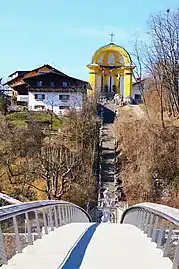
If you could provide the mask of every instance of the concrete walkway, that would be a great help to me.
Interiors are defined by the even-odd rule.
[[[133,226],[125,224],[110,224],[80,223],[78,224],[69,224],[59,228],[49,234],[44,236],[43,239],[35,241],[34,246],[29,246],[24,249],[22,254],[18,254],[9,261],[9,265],[5,265],[0,268],[5,269],[41,269],[55,269],[59,268],[68,269],[107,269],[111,268],[136,269],[172,269],[172,262],[167,258],[162,258],[162,251],[156,248],[155,243],[151,243],[150,239],[138,229]]]
[[[115,188],[114,180],[115,166],[115,147],[114,126],[115,112],[111,109],[111,105],[112,107],[115,105],[112,105],[108,104],[103,106],[103,115],[104,123],[103,127],[102,144],[102,160],[101,164],[102,168],[102,176],[101,174],[102,188],[104,189],[108,188],[109,189],[108,193],[110,198],[113,198],[114,195],[113,192]]]

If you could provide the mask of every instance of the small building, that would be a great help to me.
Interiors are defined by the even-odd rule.
[[[42,110],[46,111],[48,110],[52,111],[57,114],[63,114],[70,109],[74,108],[76,109],[80,109],[83,102],[83,98],[87,95],[88,82],[77,79],[69,76],[56,69],[49,65],[45,65],[30,71],[17,71],[9,76],[10,80],[6,83],[12,88],[13,94],[13,99],[16,104],[28,106],[28,110],[33,111],[37,111]]]
[[[139,104],[143,102],[143,98],[142,93],[146,91],[147,85],[147,79],[144,79],[140,80],[136,82],[135,81],[132,85],[132,100],[134,104]]]

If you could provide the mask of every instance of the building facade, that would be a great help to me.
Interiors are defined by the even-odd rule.
[[[43,111],[48,110],[52,111],[56,114],[64,114],[70,109],[74,109],[78,110],[82,107],[83,99],[83,94],[76,92],[69,92],[71,91],[64,92],[58,91],[60,92],[54,92],[44,91],[40,89],[34,89],[34,90],[28,92],[28,110],[33,111]]]
[[[48,65],[45,65],[31,71],[18,71],[10,75],[10,79],[7,83],[12,89],[13,95],[13,100],[16,104],[23,105],[23,104],[27,105],[29,110],[33,111],[46,110],[50,110],[57,114],[62,114],[66,111],[73,108],[78,109],[82,107],[83,99],[86,95],[88,86],[88,82],[71,77]]]
[[[143,102],[143,95],[147,90],[149,87],[149,78],[146,78],[142,79],[132,84],[132,94],[131,96],[134,104],[139,104]]]

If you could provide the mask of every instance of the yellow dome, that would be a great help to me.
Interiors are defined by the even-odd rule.
[[[108,44],[98,49],[95,53],[92,59],[92,64],[96,64],[108,66],[127,66],[131,65],[131,59],[129,53],[123,48],[113,43]]]

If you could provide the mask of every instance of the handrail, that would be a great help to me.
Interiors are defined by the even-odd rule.
[[[125,215],[130,211],[136,209],[146,210],[153,213],[154,214],[159,216],[163,218],[176,225],[179,225],[179,209],[173,208],[165,205],[152,203],[146,203],[148,202],[144,203],[137,204],[126,209],[123,213],[121,218],[121,222],[122,224],[125,217]]]
[[[70,223],[81,222],[92,222],[92,219],[88,213],[82,208],[72,203],[64,201],[50,200],[42,200],[40,201],[36,201],[21,203],[17,205],[11,205],[5,206],[0,208],[0,258],[1,264],[7,264],[8,260],[17,253],[21,253],[23,248],[28,245],[32,245],[36,239],[41,239],[44,234],[48,234],[50,231],[54,231],[54,229],[66,224]]]
[[[179,209],[173,208],[165,205],[150,203],[141,203],[130,207],[125,210],[122,215],[120,223],[123,224],[131,224],[137,227],[145,233],[147,234],[147,237],[150,237],[152,242],[155,242],[157,247],[163,249],[163,257],[169,257],[173,261],[173,265],[172,269],[178,269],[179,261],[179,247],[178,234],[179,228],[175,228],[177,226],[179,227]]]
[[[19,215],[24,213],[27,212],[39,209],[43,207],[53,206],[56,205],[64,205],[62,204],[74,206],[76,208],[80,209],[87,217],[90,223],[91,221],[92,223],[92,219],[91,217],[84,209],[77,205],[66,201],[48,200],[40,200],[42,201],[37,201],[25,202],[21,204],[15,205],[9,205],[1,207],[0,208],[0,221],[5,220],[11,217]]]

